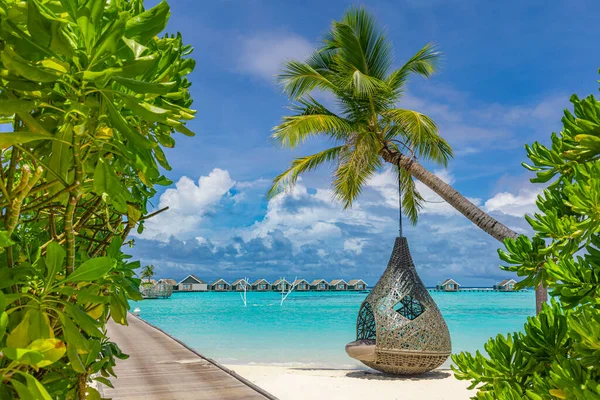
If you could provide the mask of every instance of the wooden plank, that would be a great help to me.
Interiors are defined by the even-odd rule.
[[[259,400],[269,399],[276,400],[276,398],[265,391],[212,360],[201,355],[159,329],[130,314],[128,320],[130,326],[122,326],[110,321],[108,325],[108,334],[111,340],[117,343],[123,352],[131,356],[125,360],[117,360],[115,371],[118,377],[111,380],[115,388],[101,386],[102,396],[116,400],[210,400],[236,400],[240,399]]]

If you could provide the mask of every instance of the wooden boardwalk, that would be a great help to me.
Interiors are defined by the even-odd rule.
[[[111,380],[115,389],[104,386],[101,387],[101,395],[114,400],[183,400],[192,399],[197,400],[272,399],[276,398],[228,369],[188,348],[180,342],[158,329],[130,314],[128,319],[130,325],[125,327],[111,321],[108,325],[108,333],[111,340],[117,343],[123,352],[131,356],[125,360],[117,360],[115,371],[119,378]]]

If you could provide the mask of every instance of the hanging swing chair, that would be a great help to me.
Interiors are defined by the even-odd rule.
[[[345,349],[348,355],[381,372],[400,375],[414,375],[428,372],[442,365],[451,354],[451,343],[449,331],[439,309],[418,275],[410,254],[407,239],[403,236],[400,217],[400,237],[396,238],[395,245],[387,269],[362,304],[357,318],[357,340],[348,344]]]

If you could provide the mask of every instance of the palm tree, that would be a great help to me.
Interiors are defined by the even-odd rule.
[[[303,62],[295,60],[287,62],[278,80],[292,102],[293,115],[284,117],[282,123],[274,128],[272,138],[283,147],[296,148],[312,136],[322,136],[333,142],[335,146],[310,156],[295,158],[288,169],[275,178],[269,197],[293,187],[300,175],[330,162],[335,165],[332,184],[335,197],[343,202],[345,208],[350,207],[370,177],[383,166],[384,161],[393,165],[397,173],[402,194],[403,211],[413,224],[417,222],[419,210],[425,202],[415,187],[414,178],[418,179],[479,227],[499,241],[518,237],[516,233],[480,209],[448,184],[422,166],[419,161],[425,160],[445,167],[453,155],[450,145],[441,137],[434,121],[420,112],[396,107],[408,78],[414,74],[429,78],[435,71],[440,55],[433,43],[427,44],[398,69],[392,69],[392,45],[383,32],[376,27],[374,17],[362,8],[350,8],[339,21],[334,21],[330,31],[319,48]],[[332,94],[337,104],[336,110],[330,110],[311,95],[317,91]]]
[[[140,275],[141,279],[147,279],[147,281],[150,281],[152,277],[155,273],[155,268],[153,265],[149,265],[145,267],[144,267],[141,272]]]

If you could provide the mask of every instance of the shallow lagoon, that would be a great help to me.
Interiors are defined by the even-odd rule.
[[[205,355],[224,363],[248,363],[293,365],[304,364],[323,367],[334,366],[352,366],[356,363],[345,355],[344,346],[355,338],[355,326],[357,311],[367,294],[347,292],[307,293],[293,292],[280,307],[281,294],[252,292],[247,293],[247,306],[244,307],[239,293],[231,292],[224,293],[206,292],[202,293],[174,293],[170,299],[160,300],[146,300],[131,304],[140,308],[142,318],[169,333]],[[431,293],[448,323],[453,343],[453,352],[481,350],[489,337],[522,329],[527,317],[535,314],[535,296],[533,291],[511,293],[487,292]]]

